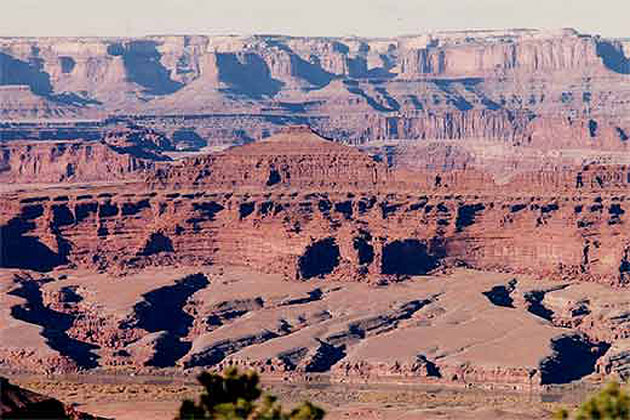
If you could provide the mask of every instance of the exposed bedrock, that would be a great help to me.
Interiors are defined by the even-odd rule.
[[[78,128],[90,137],[108,117],[127,117],[153,128],[161,129],[170,137],[183,138],[182,145],[241,144],[264,137],[286,124],[307,123],[329,136],[355,143],[387,139],[492,139],[517,145],[561,143],[566,145],[625,150],[630,126],[627,116],[628,64],[623,41],[608,40],[567,30],[552,32],[529,30],[438,33],[385,39],[315,38],[258,35],[247,37],[163,36],[130,39],[90,38],[3,38],[0,42],[0,64],[5,71],[0,77],[0,119],[11,123],[21,121],[28,125],[0,126],[4,138],[31,138],[33,133],[42,133],[45,139],[56,138],[56,130],[44,125],[27,126],[33,121],[82,120]]]
[[[542,384],[557,384],[568,383],[595,372],[595,366],[597,361],[611,346],[606,343],[593,343],[587,337],[578,335],[565,335],[552,340],[553,355],[542,361],[540,365]]]
[[[19,215],[9,220],[6,225],[0,226],[0,267],[30,269],[38,271],[49,271],[59,265],[67,263],[67,255],[70,251],[68,244],[61,236],[51,232],[51,236],[54,236],[56,240],[57,250],[52,249],[37,237],[26,234],[31,230],[35,228],[36,224],[35,220],[43,215],[43,206],[39,205],[23,206]]]
[[[253,368],[264,374],[289,380],[324,374],[333,382],[412,381],[427,383],[491,385],[513,389],[539,389],[540,385],[564,383],[609,375],[627,376],[628,362],[625,340],[613,337],[614,314],[627,306],[625,296],[617,289],[594,283],[574,283],[564,289],[550,290],[534,278],[505,274],[456,269],[424,276],[411,276],[404,281],[375,284],[315,278],[304,281],[287,281],[280,276],[242,268],[210,266],[200,275],[195,267],[150,268],[123,278],[81,270],[55,271],[50,279],[30,277],[14,271],[18,285],[7,281],[9,306],[1,315],[9,321],[0,328],[11,340],[0,344],[0,364],[5,367],[29,370],[60,371],[58,361],[49,356],[59,354],[68,370],[98,368],[106,372],[159,372],[159,368],[180,369],[197,368],[221,370],[230,365]],[[560,300],[571,301],[586,290],[599,290],[589,303],[593,316],[575,327],[564,327],[558,321]],[[551,322],[543,322],[528,312],[523,294],[535,289],[547,290],[543,302],[554,308]],[[155,273],[191,273],[173,282]],[[498,296],[512,298],[511,306],[483,294],[493,290]],[[25,347],[15,350],[12,343]]]
[[[341,319],[336,321],[334,316],[327,311],[316,311],[309,316],[301,314],[295,319],[289,318],[273,318],[277,323],[277,327],[261,326],[246,333],[235,333],[233,337],[212,339],[216,333],[220,338],[229,333],[228,329],[214,330],[205,339],[203,335],[183,361],[185,367],[203,366],[220,368],[227,363],[247,363],[247,359],[238,356],[243,352],[266,343],[273,346],[275,342],[298,340],[301,334],[319,330],[318,326],[328,323],[341,322],[326,334],[309,341],[309,345],[293,347],[279,352],[271,363],[278,372],[313,373],[321,373],[328,372],[346,356],[346,350],[364,340],[396,329],[406,320],[410,319],[420,310],[435,300],[436,295],[425,299],[419,299],[400,304],[369,317],[361,317],[348,322]],[[290,307],[286,310],[298,310],[294,306],[307,305],[327,301],[327,297],[322,297],[321,290],[309,292],[309,298],[283,301],[278,304],[278,308]],[[247,324],[245,319],[241,319],[224,328],[232,327],[237,332]],[[253,310],[253,318],[261,311]]]
[[[425,274],[440,266],[466,265],[481,269],[497,269],[557,278],[590,280],[607,283],[625,284],[627,255],[625,215],[616,210],[612,215],[607,209],[623,209],[628,204],[621,196],[541,197],[504,198],[405,194],[337,193],[289,193],[279,192],[238,194],[199,191],[188,193],[75,194],[35,197],[39,202],[25,203],[9,198],[3,205],[3,266],[47,270],[66,263],[120,273],[152,265],[219,263],[251,266],[264,272],[281,273],[290,278],[308,279],[319,277],[355,279]],[[483,203],[486,209],[477,212],[474,221],[463,229],[457,212],[468,200]],[[533,292],[527,298],[532,310],[545,317],[537,308],[545,294]],[[245,218],[242,212],[243,203],[254,209]]]
[[[184,361],[184,367],[205,366],[213,366],[218,364],[222,361],[229,355],[249,346],[260,344],[280,336],[277,332],[265,329],[256,333],[242,336],[231,340],[223,340],[218,342],[199,352],[192,354],[189,359]]]
[[[207,317],[206,321],[209,326],[220,326],[234,319],[242,316],[257,309],[264,307],[264,300],[259,297],[258,298],[248,299],[239,299],[228,301],[223,301],[215,305],[212,309],[211,314]],[[285,304],[293,304],[291,300]]]
[[[423,354],[418,354],[413,362],[409,363],[393,362],[388,362],[372,363],[364,361],[353,362],[351,361],[342,361],[336,365],[333,370],[333,375],[337,378],[346,381],[368,380],[371,378],[384,378],[388,377],[405,378],[413,378],[417,380],[427,381],[432,381],[442,379],[452,380],[454,377],[446,378],[442,375],[441,368]]]
[[[85,182],[132,180],[141,180],[146,173],[154,168],[156,161],[163,161],[169,159],[164,156],[142,146],[135,145],[125,146],[115,146],[99,142],[68,141],[56,142],[13,142],[6,144],[0,144],[0,181],[7,183],[25,184],[42,183],[55,183],[66,182],[70,183]]]
[[[143,295],[143,300],[135,305],[130,319],[123,322],[120,328],[139,328],[154,334],[143,338],[141,343],[131,343],[131,349],[150,345],[153,349],[153,353],[149,359],[145,361],[146,365],[161,367],[171,366],[190,350],[190,343],[181,339],[187,335],[193,324],[194,317],[185,311],[184,307],[189,299],[193,294],[207,286],[209,282],[206,276],[202,274],[194,274],[179,280],[172,286],[165,286],[147,293]]]
[[[72,327],[76,317],[71,314],[54,310],[44,303],[40,286],[37,281],[27,279],[20,282],[19,287],[9,292],[10,295],[18,296],[24,299],[26,303],[11,307],[11,315],[15,318],[29,323],[38,325],[42,327],[41,335],[45,338],[48,345],[65,357],[69,359],[80,369],[95,368],[98,364],[98,356],[93,352],[98,346],[77,340],[69,336],[67,331]]]

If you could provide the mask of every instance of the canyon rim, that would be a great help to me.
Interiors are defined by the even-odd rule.
[[[86,396],[85,388],[104,386],[125,376],[125,403],[155,406],[134,416],[168,416],[177,404],[155,387],[150,401],[136,399],[141,377],[183,382],[175,397],[188,393],[186,381],[203,369],[220,370],[231,365],[256,370],[272,383],[358,389],[367,384],[422,386],[464,393],[484,390],[534,394],[630,377],[630,195],[630,41],[569,30],[514,29],[454,31],[388,38],[283,36],[0,37],[0,370],[12,379],[98,415],[123,418],[120,402]],[[403,410],[358,400],[326,403],[333,419],[371,414],[393,417]],[[491,413],[478,401],[452,418],[524,418],[499,403]],[[414,418],[442,418],[429,403],[421,403]],[[531,418],[548,414],[543,406]]]

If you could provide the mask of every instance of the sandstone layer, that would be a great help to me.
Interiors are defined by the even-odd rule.
[[[67,419],[72,420],[86,420],[96,419],[98,418],[78,411],[73,407],[67,406],[57,400],[20,387],[10,383],[6,378],[0,377],[0,413],[3,419],[51,418]]]
[[[63,264],[119,272],[149,265],[208,264],[247,265],[261,271],[280,273],[291,279],[306,279],[322,275],[366,280],[426,273],[439,266],[464,265],[484,270],[501,270],[567,280],[587,280],[624,286],[628,281],[628,239],[624,229],[627,185],[629,170],[622,166],[587,166],[553,172],[525,172],[504,183],[485,172],[466,169],[458,171],[403,171],[388,167],[353,148],[325,140],[305,127],[298,127],[256,143],[209,155],[186,158],[172,163],[148,161],[148,165],[98,171],[99,176],[129,175],[134,169],[143,170],[125,190],[117,186],[84,187],[82,192],[53,188],[37,192],[7,192],[1,208],[3,267],[49,270]],[[58,168],[43,160],[39,168]],[[98,162],[111,166],[111,159]]]
[[[627,375],[625,300],[628,266],[625,232],[626,168],[601,165],[567,168],[564,172],[526,173],[506,182],[478,169],[436,171],[399,169],[351,147],[320,137],[308,127],[294,127],[261,141],[212,154],[162,161],[154,159],[132,183],[32,185],[4,193],[1,207],[3,308],[1,332],[7,344],[0,348],[0,362],[5,368],[49,373],[95,370],[109,372],[193,371],[236,364],[289,380],[304,380],[323,375],[333,382],[404,381],[460,385],[477,384],[530,390],[580,379]],[[519,195],[512,193],[526,174],[529,185]],[[102,147],[118,144],[109,137]]]
[[[325,135],[358,144],[376,140],[471,139],[483,138],[524,147],[554,148],[559,145],[624,151],[630,130],[627,100],[629,71],[626,42],[566,30],[558,31],[520,30],[449,32],[384,39],[340,38],[308,38],[277,36],[157,36],[133,39],[111,38],[3,38],[0,42],[0,64],[5,70],[0,77],[0,115],[2,138],[26,139],[46,137],[59,139],[68,123],[76,123],[82,134],[93,135],[114,119],[125,118],[181,139],[191,145],[241,143],[264,137],[286,124],[307,123]]]
[[[630,77],[623,43],[567,30],[555,33],[524,31],[450,33],[380,40],[278,37],[150,37],[143,39],[0,39],[1,82],[0,165],[0,367],[15,371],[60,372],[187,372],[233,364],[254,368],[278,378],[343,382],[400,381],[532,389],[584,379],[627,378],[630,370],[627,286],[630,280],[630,238],[626,229],[630,178],[626,89]]]

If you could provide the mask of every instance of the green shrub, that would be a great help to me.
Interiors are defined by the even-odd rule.
[[[319,420],[323,418],[325,413],[322,409],[308,402],[303,403],[289,412],[284,412],[282,407],[274,396],[263,393],[260,387],[258,375],[254,372],[239,373],[236,368],[229,368],[222,375],[207,372],[203,373],[197,378],[205,390],[197,403],[191,400],[186,400],[180,405],[179,415],[175,420],[199,420],[206,419],[229,420],[245,419],[252,420]]]
[[[597,394],[582,403],[573,416],[574,420],[630,420],[630,394],[625,390],[616,382],[610,382]],[[554,415],[554,419],[559,420],[570,419],[569,412],[565,409],[557,411]]]

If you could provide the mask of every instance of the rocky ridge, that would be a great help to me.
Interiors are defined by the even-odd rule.
[[[0,126],[0,282],[0,332],[10,338],[0,349],[0,366],[14,370],[146,372],[183,371],[237,364],[289,379],[322,377],[339,382],[385,380],[533,388],[576,380],[628,375],[626,290],[630,268],[625,216],[630,178],[624,93],[628,75],[624,43],[565,31],[554,33],[527,31],[447,33],[390,40],[326,39],[274,37],[151,37],[144,39],[2,39],[0,63],[10,70],[1,76],[4,119]]]
[[[158,36],[133,39],[111,38],[3,38],[0,42],[0,61],[7,70],[1,78],[3,137],[32,137],[63,121],[76,121],[93,130],[108,119],[126,117],[171,136],[199,138],[210,144],[234,144],[264,137],[286,124],[306,123],[327,136],[355,143],[388,139],[492,139],[501,143],[545,147],[560,142],[570,145],[624,150],[630,127],[627,120],[628,61],[625,41],[609,40],[567,29],[559,31],[516,30],[447,32],[386,39],[338,38],[308,38],[262,35],[248,37]]]
[[[627,246],[624,236],[626,169],[592,165],[577,171],[526,173],[505,184],[498,184],[489,174],[474,170],[434,172],[414,172],[394,170],[355,149],[322,139],[305,127],[298,127],[263,141],[206,156],[194,157],[171,163],[152,162],[144,177],[123,192],[117,187],[101,187],[79,193],[65,192],[37,194],[8,193],[1,209],[3,265],[7,267],[51,269],[62,264],[120,272],[157,264],[244,264],[263,271],[280,273],[292,279],[322,275],[358,279],[424,274],[439,266],[465,265],[479,269],[510,271],[560,279],[580,279],[620,285],[627,284]],[[41,255],[36,264],[18,258],[16,253],[33,254]],[[509,195],[520,185],[527,185],[518,196]],[[309,267],[320,259],[322,267]]]
[[[1,394],[0,413],[4,419],[46,418],[53,418],[75,420],[89,420],[98,418],[88,414],[77,411],[74,407],[68,406],[57,400],[22,388],[18,386],[11,384],[6,378],[0,377],[0,392]]]

